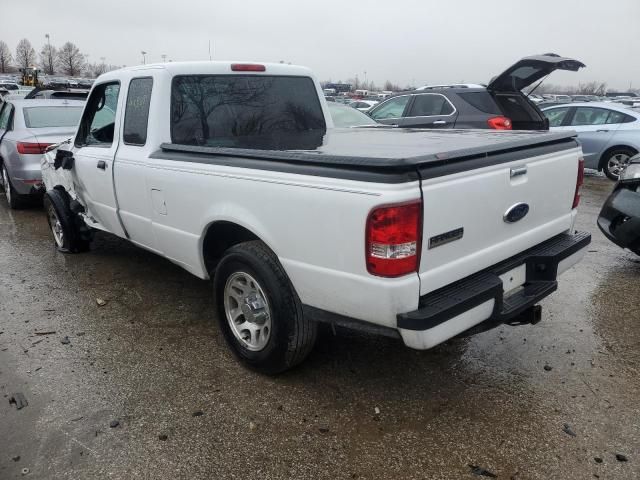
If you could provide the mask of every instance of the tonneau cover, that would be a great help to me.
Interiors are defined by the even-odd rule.
[[[167,143],[161,145],[162,152],[151,156],[165,158],[171,152],[189,153],[193,154],[238,157],[295,163],[325,164],[329,166],[354,167],[363,166],[371,168],[394,169],[404,169],[431,164],[440,165],[460,160],[526,150],[530,147],[557,144],[566,144],[566,148],[576,147],[575,132],[503,131],[477,130],[455,130],[380,128],[364,128],[330,129],[313,149],[254,149],[182,145]]]

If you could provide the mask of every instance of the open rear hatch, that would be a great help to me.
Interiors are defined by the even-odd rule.
[[[493,78],[487,87],[488,91],[493,95],[505,115],[512,120],[513,129],[520,130],[533,129],[531,130],[548,129],[548,125],[544,117],[536,106],[522,94],[522,89],[529,87],[535,82],[542,79],[556,70],[576,71],[585,66],[582,62],[569,58],[564,57],[551,53],[541,55],[526,57],[520,60],[499,75]]]

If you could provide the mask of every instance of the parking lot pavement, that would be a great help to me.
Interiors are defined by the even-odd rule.
[[[395,340],[349,332],[325,333],[312,356],[300,368],[274,379],[247,371],[232,358],[214,321],[209,285],[170,263],[113,237],[98,234],[91,253],[66,256],[55,251],[42,210],[9,211],[0,201],[0,478],[78,479],[127,478],[314,478],[400,478],[431,479],[476,478],[472,465],[506,479],[640,478],[640,306],[640,259],[606,241],[594,225],[597,214],[612,184],[602,177],[587,177],[577,228],[593,233],[593,242],[584,261],[561,278],[559,291],[543,302],[543,321],[536,326],[504,327],[468,339],[456,339],[427,352],[411,351]],[[8,400],[16,393],[23,393],[29,405],[19,410]]]

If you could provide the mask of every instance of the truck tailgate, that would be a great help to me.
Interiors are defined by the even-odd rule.
[[[572,208],[581,151],[577,147],[449,175],[422,179],[423,203],[424,207],[422,252],[419,272],[421,295],[463,278],[531,247],[571,228],[575,214]],[[520,204],[526,204],[529,212],[514,222],[507,221],[520,217],[527,207],[517,208],[513,219],[504,218],[511,208]]]

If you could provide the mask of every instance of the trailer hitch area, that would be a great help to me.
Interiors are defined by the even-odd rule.
[[[519,314],[505,323],[511,326],[526,325],[528,324],[535,325],[541,321],[542,317],[542,307],[539,305],[534,305],[529,307]]]

